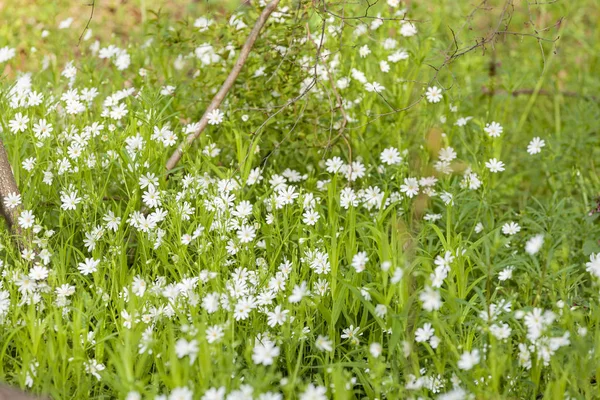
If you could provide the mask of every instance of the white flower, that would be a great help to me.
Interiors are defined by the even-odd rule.
[[[289,312],[289,310],[282,310],[282,309],[281,305],[277,305],[273,311],[274,312],[268,312],[267,315],[267,323],[270,327],[274,327],[277,325],[283,325],[284,323],[287,319],[287,315]]]
[[[432,327],[432,323],[425,323],[422,327],[417,329],[415,333],[415,341],[419,343],[428,341],[433,335],[434,335],[435,331]]]
[[[499,340],[505,340],[509,338],[511,333],[511,328],[506,323],[503,323],[499,324],[495,324],[490,327],[490,331],[494,337],[495,337]]]
[[[379,93],[385,90],[385,87],[380,84],[377,82],[373,82],[371,83],[366,83],[365,86],[365,90],[369,92],[375,92]]]
[[[413,36],[417,34],[417,30],[416,26],[412,23],[407,21],[402,21],[402,24],[400,30],[400,34],[405,37],[409,37]]]
[[[442,305],[442,301],[441,296],[439,292],[430,287],[425,287],[425,289],[419,294],[419,298],[422,303],[422,307],[427,311],[432,312],[430,311],[438,310]]]
[[[596,254],[597,253],[592,253],[590,256],[590,261],[586,263],[586,271],[600,279],[600,253]]]
[[[221,123],[223,121],[224,117],[224,113],[219,110],[220,109],[217,109],[210,111],[207,116],[209,125],[217,125]]]
[[[404,180],[404,184],[400,186],[400,191],[405,194],[410,198],[411,198],[418,194],[419,190],[419,184],[417,179],[415,178],[405,178]]]
[[[327,336],[319,335],[316,340],[315,344],[318,350],[330,352],[333,351],[332,342]]]
[[[527,150],[527,152],[531,155],[537,154],[541,152],[542,147],[544,147],[546,142],[538,137],[534,137],[528,145]]]
[[[480,355],[478,349],[475,349],[470,352],[467,351],[462,354],[457,364],[460,369],[467,370],[471,369],[480,362]]]
[[[526,244],[525,249],[526,252],[531,255],[535,255],[541,248],[543,244],[544,239],[544,235],[542,234],[538,234],[529,239]]]
[[[431,87],[429,87],[426,92],[426,97],[429,103],[436,103],[440,102],[443,96],[442,95],[442,90],[438,88],[435,86]]]
[[[190,361],[190,365],[193,363],[197,356],[199,350],[198,345],[198,340],[192,340],[188,342],[186,339],[182,338],[176,342],[175,347],[175,351],[179,359],[189,355]]]
[[[367,263],[369,259],[366,252],[362,251],[354,255],[352,261],[352,265],[358,274],[359,273],[365,270],[366,266],[366,262]]]
[[[264,339],[262,342],[257,342],[254,347],[253,352],[252,358],[255,364],[260,365],[258,364],[267,365],[272,365],[275,357],[279,356],[280,350],[272,341]]]
[[[256,236],[256,229],[251,225],[242,225],[238,231],[237,234],[240,243],[248,243],[252,241]]]
[[[99,265],[100,261],[101,260],[96,260],[92,258],[86,258],[85,261],[78,264],[78,269],[83,275],[87,275],[97,271],[97,266]]]
[[[103,371],[106,367],[101,363],[99,363],[94,359],[91,360],[84,363],[85,371],[90,374],[94,376],[98,380],[102,379],[99,373],[99,372]]]
[[[174,389],[173,389],[170,394],[168,398],[168,400],[192,400],[193,398],[193,392],[189,389],[186,387],[178,387]]]
[[[513,266],[508,266],[505,268],[499,273],[498,278],[501,281],[505,281],[512,278],[512,275],[514,268]]]
[[[398,164],[403,161],[401,160],[403,159],[400,155],[399,150],[393,147],[389,147],[382,151],[380,155],[381,162],[388,165],[394,165]]]
[[[503,132],[503,128],[499,123],[495,122],[492,122],[485,125],[484,131],[491,137],[499,137],[502,132]]]
[[[65,192],[66,191],[61,192],[61,201],[62,203],[61,208],[64,210],[75,210],[77,205],[81,202],[81,198],[76,196],[78,194],[77,190],[74,190],[69,193]]]
[[[4,204],[7,208],[12,209],[16,208],[17,207],[21,204],[21,196],[20,194],[15,192],[10,192],[4,199]]]
[[[224,336],[223,328],[217,325],[215,325],[208,328],[207,327],[206,334],[206,338],[208,343],[210,344],[215,343],[220,341]]]
[[[322,386],[315,386],[311,383],[300,396],[300,400],[327,400],[327,389]]]
[[[3,63],[11,59],[15,56],[16,52],[15,48],[10,48],[6,46],[1,48],[0,49],[0,63]]]
[[[377,342],[372,342],[369,348],[369,350],[372,356],[376,358],[380,356],[382,354],[383,348],[381,344]]]
[[[28,210],[23,210],[20,214],[18,221],[19,226],[25,229],[31,228],[34,224],[35,220],[35,217],[32,211]]]
[[[495,157],[487,162],[486,161],[485,166],[491,171],[489,172],[495,173],[500,172],[505,170],[503,162],[498,160]]]
[[[521,227],[516,223],[511,221],[506,223],[502,226],[502,231],[504,234],[509,236],[518,233],[521,229]]]
[[[439,159],[442,161],[450,162],[454,160],[457,156],[457,154],[452,147],[441,148],[438,154]]]

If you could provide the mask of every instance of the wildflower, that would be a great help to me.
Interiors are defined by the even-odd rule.
[[[318,350],[330,352],[333,351],[332,342],[327,336],[319,335],[315,342],[315,344]]]
[[[212,388],[208,389],[202,397],[201,400],[223,400],[225,399],[226,387],[222,386],[218,388]],[[233,396],[233,391],[228,398]]]
[[[98,363],[97,360],[93,359],[84,363],[85,371],[90,374],[94,376],[98,380],[102,379],[99,373],[99,372],[104,371],[105,367],[102,363]]]
[[[78,264],[78,269],[83,275],[87,275],[97,271],[97,266],[99,265],[100,261],[101,260],[96,260],[92,258],[86,258],[85,261]]]
[[[525,250],[528,254],[533,255],[535,255],[541,248],[543,246],[544,236],[543,234],[538,234],[529,239],[526,243]]]
[[[532,139],[528,145],[527,150],[527,152],[531,155],[537,154],[541,152],[542,147],[544,147],[546,142],[538,137],[536,137]]]
[[[211,125],[217,125],[221,123],[223,121],[224,117],[224,113],[218,109],[215,109],[211,111],[207,114],[208,122]]]
[[[19,218],[18,219],[19,226],[25,229],[31,228],[33,225],[35,221],[35,217],[32,211],[28,210],[23,210],[20,214]]]
[[[435,86],[431,87],[429,87],[426,92],[426,97],[429,103],[436,103],[440,102],[443,96],[442,95],[442,90],[438,88]]]
[[[315,210],[309,209],[304,212],[303,217],[303,221],[306,225],[313,226],[316,224],[320,217],[319,213]]]
[[[398,149],[397,149],[393,147],[389,147],[384,150],[383,151],[380,155],[381,162],[388,165],[396,165],[402,162],[402,158],[399,153]]]
[[[302,285],[297,285],[293,288],[292,295],[287,299],[291,303],[297,303],[301,301],[303,297],[308,296],[310,293],[307,288],[307,284],[304,280],[301,284]]]
[[[256,229],[251,225],[242,225],[238,231],[237,234],[240,243],[248,243],[252,241],[256,236]]]
[[[380,84],[377,82],[373,82],[371,83],[366,83],[365,86],[365,90],[368,92],[374,92],[379,93],[385,90],[385,87]]]
[[[493,138],[499,137],[502,132],[503,132],[503,128],[499,123],[495,122],[492,122],[485,125],[484,131],[491,137],[495,137]]]
[[[393,275],[390,280],[392,284],[395,284],[401,281],[404,272],[403,271],[401,268],[396,268],[394,271]]]
[[[16,52],[15,48],[10,48],[7,46],[0,48],[0,63],[3,63],[11,59],[15,56]]]
[[[410,198],[411,198],[418,194],[419,190],[419,184],[416,178],[405,178],[404,180],[404,184],[400,186],[400,191],[405,194]]]
[[[490,331],[494,337],[495,337],[499,340],[505,340],[509,338],[511,333],[511,328],[506,323],[503,323],[499,324],[495,324],[490,327]]]
[[[217,325],[215,325],[208,328],[207,327],[206,334],[206,339],[209,344],[215,343],[220,341],[224,336],[223,328]]]
[[[383,348],[381,344],[377,342],[374,342],[370,344],[369,349],[370,352],[373,357],[377,358],[382,354]]]
[[[513,266],[509,266],[505,268],[499,273],[498,278],[501,281],[505,281],[512,278],[512,275],[514,268]]]
[[[360,46],[359,53],[361,58],[363,58],[370,54],[371,52],[371,51],[368,46],[369,45],[365,45],[361,47]]]
[[[440,148],[438,155],[439,159],[443,161],[450,162],[454,160],[457,156],[457,154],[453,148],[451,147],[446,147],[441,149]]]
[[[179,359],[189,355],[190,361],[190,365],[193,363],[197,356],[199,350],[198,345],[198,340],[192,340],[188,342],[186,339],[182,338],[176,342],[175,347],[175,351]]]
[[[415,333],[415,341],[419,343],[428,341],[434,334],[435,330],[432,327],[431,323],[425,323],[422,327],[417,329]]]
[[[355,327],[351,324],[350,327],[346,328],[342,331],[341,338],[350,340],[351,343],[357,345],[359,342],[359,337],[362,336],[362,333],[359,333],[360,329],[360,327]]]
[[[70,192],[61,191],[61,199],[62,203],[61,208],[64,210],[75,210],[77,205],[81,202],[81,198],[76,196],[78,194],[77,190],[74,190]]]
[[[441,296],[439,292],[430,287],[425,287],[425,289],[420,293],[419,298],[422,303],[423,309],[429,312],[440,309],[442,305],[442,301]]]
[[[402,21],[402,24],[400,30],[400,34],[405,37],[409,37],[413,36],[417,34],[417,30],[415,25],[413,23],[406,21]]]
[[[460,369],[465,370],[469,370],[471,369],[480,362],[480,354],[478,348],[471,351],[471,352],[467,351],[462,354],[457,364]]]
[[[502,226],[502,231],[504,234],[509,236],[518,233],[521,229],[521,227],[516,223],[511,221],[506,223]]]
[[[360,252],[359,252],[355,255],[354,256],[352,260],[352,267],[357,271],[355,272],[359,273],[365,270],[368,259],[367,253],[363,251],[362,251]]]
[[[4,204],[7,208],[12,209],[16,208],[17,207],[21,204],[21,196],[20,194],[15,192],[10,192],[4,199]]]
[[[253,352],[252,358],[255,364],[260,365],[258,364],[267,365],[272,365],[275,357],[279,356],[280,350],[272,341],[265,339],[261,342],[257,342],[254,347]]]
[[[300,400],[327,400],[327,389],[322,386],[315,386],[311,383],[300,396]]]
[[[267,313],[268,324],[270,327],[274,327],[277,325],[283,325],[287,318],[287,314],[289,313],[289,310],[282,310],[282,307],[279,305],[274,308],[273,312],[271,312]]]
[[[192,400],[193,398],[193,392],[189,389],[186,387],[178,387],[174,389],[173,389],[170,394],[168,398],[168,400]]]
[[[503,162],[496,159],[497,158],[493,158],[486,162],[485,165],[490,171],[490,172],[495,173],[500,172],[505,170]]]
[[[28,116],[23,114],[19,112],[19,113],[15,114],[14,119],[9,121],[9,127],[10,131],[14,134],[21,132],[24,132],[27,127],[27,125],[30,120]]]

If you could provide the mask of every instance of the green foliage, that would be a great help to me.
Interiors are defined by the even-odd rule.
[[[149,10],[141,2],[111,9],[98,4],[91,29],[76,46],[86,22],[82,17],[63,30],[66,8],[59,2],[0,10],[13,24],[0,25],[0,129],[21,193],[22,225],[32,238],[21,252],[6,229],[2,234],[0,293],[0,380],[54,398],[238,398],[525,398],[596,398],[600,360],[594,347],[600,340],[598,288],[600,253],[596,198],[600,188],[595,162],[599,155],[598,116],[598,4],[556,1],[543,4],[491,1],[478,8],[467,2],[411,2],[406,12],[392,2],[282,2],[269,21],[230,93],[207,129],[168,177],[164,165],[175,146],[189,134],[228,74],[261,8],[256,5],[235,7],[214,2]],[[494,172],[493,159],[503,162],[503,170]],[[495,121],[503,128],[497,136],[490,126]]]

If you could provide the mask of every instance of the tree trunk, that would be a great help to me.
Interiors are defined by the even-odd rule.
[[[11,166],[2,140],[0,140],[0,212],[5,220],[10,231],[15,235],[20,236],[22,232],[17,222],[21,210],[20,206],[11,209],[7,207],[4,202],[5,198],[11,193],[20,194],[19,190],[17,186]]]

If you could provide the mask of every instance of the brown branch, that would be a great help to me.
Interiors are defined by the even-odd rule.
[[[21,207],[9,208],[4,204],[4,201],[7,196],[13,193],[20,194],[8,157],[7,152],[1,139],[0,142],[0,212],[12,234],[19,238],[21,237],[22,231],[18,224],[17,220],[20,214]],[[22,244],[18,238],[17,241],[20,247]]]
[[[198,129],[194,132],[187,136],[170,157],[165,165],[168,173],[177,165],[181,158],[186,147],[192,144],[194,140],[199,137],[208,125],[208,114],[219,107],[236,80],[242,69],[247,59],[262,28],[265,24],[271,14],[277,7],[279,0],[272,0],[264,9],[255,24],[241,50],[240,54],[227,78],[205,111],[199,123]]]
[[[0,202],[0,210],[9,228],[13,230],[13,226],[17,226],[17,220],[19,213],[16,209],[17,208],[11,209],[5,206],[4,201],[5,198],[12,193],[16,193],[19,194],[19,192],[5,148],[3,142],[0,140],[0,197],[2,198],[2,202]]]

